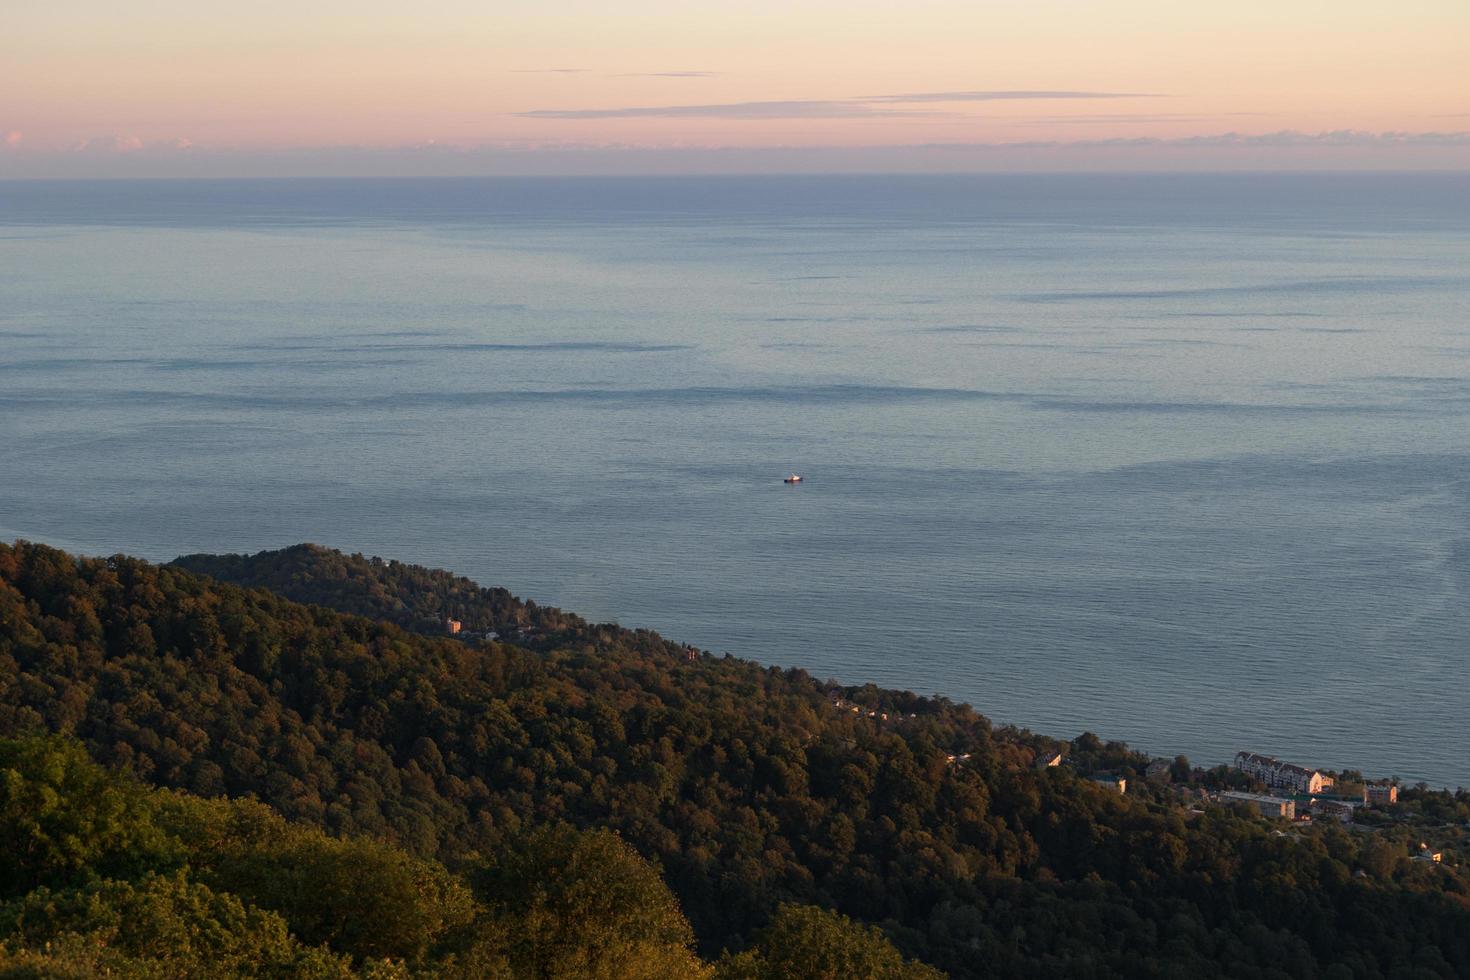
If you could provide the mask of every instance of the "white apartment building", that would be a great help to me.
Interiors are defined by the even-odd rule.
[[[1322,792],[1326,786],[1331,786],[1331,780],[1323,776],[1321,772],[1278,760],[1272,757],[1242,751],[1237,754],[1234,761],[1234,768],[1262,781],[1269,787],[1290,790],[1296,792],[1314,794]]]

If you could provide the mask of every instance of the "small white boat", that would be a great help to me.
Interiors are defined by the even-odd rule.
[[[803,477],[794,473],[783,479],[783,482],[787,484],[794,484],[802,482]]]

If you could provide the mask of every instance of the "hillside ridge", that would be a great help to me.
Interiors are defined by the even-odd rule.
[[[0,736],[44,730],[77,737],[100,762],[129,769],[148,782],[208,796],[256,796],[292,820],[338,835],[373,835],[453,869],[472,866],[529,828],[557,824],[613,830],[662,871],[706,955],[744,947],[784,901],[822,907],[881,927],[901,950],[958,976],[1268,976],[1290,963],[1297,975],[1445,976],[1470,973],[1470,888],[1453,862],[1430,869],[1408,859],[1409,829],[1357,834],[1325,825],[1282,834],[1265,821],[1213,806],[1193,814],[1167,789],[1146,785],[1124,797],[1085,778],[1090,769],[1130,770],[1148,759],[1088,735],[1066,742],[993,727],[966,705],[871,687],[834,688],[799,672],[690,652],[652,632],[597,624],[477,586],[435,594],[449,574],[308,547],[164,567],[129,558],[87,559],[21,541],[0,548]],[[427,625],[445,614],[442,602],[466,624],[525,614],[533,646],[421,633],[327,608],[344,581],[356,599]],[[1446,819],[1470,820],[1470,794],[1426,794]],[[289,590],[315,606],[223,581],[224,574]],[[1079,764],[1036,769],[1037,756],[1060,746]]]

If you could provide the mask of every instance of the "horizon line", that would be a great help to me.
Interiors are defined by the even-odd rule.
[[[592,179],[613,180],[747,178],[761,179],[792,178],[821,179],[866,177],[947,178],[996,177],[1244,177],[1277,176],[1307,177],[1334,176],[1458,176],[1470,179],[1470,169],[1459,167],[1385,168],[1315,167],[1281,167],[1273,168],[1108,168],[926,171],[920,170],[742,170],[691,172],[656,171],[608,173],[389,174],[309,174],[172,175],[164,176],[121,175],[89,176],[0,176],[0,184],[243,182],[326,181],[482,181],[515,180],[559,181]]]

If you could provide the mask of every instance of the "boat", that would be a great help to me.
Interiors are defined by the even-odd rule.
[[[803,477],[794,473],[783,479],[783,482],[787,484],[794,484],[802,482]]]

